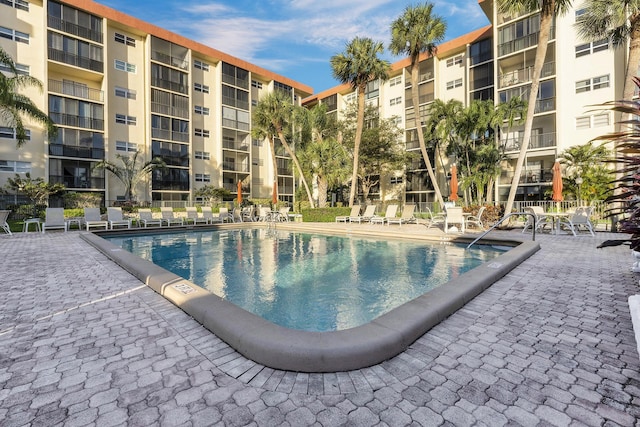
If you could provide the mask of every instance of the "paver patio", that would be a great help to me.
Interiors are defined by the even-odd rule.
[[[538,236],[543,249],[466,306],[416,341],[405,353],[379,365],[361,370],[329,374],[306,374],[271,370],[245,359],[204,328],[80,239],[79,232],[50,232],[0,236],[0,426],[43,425],[257,425],[261,426],[412,425],[526,425],[640,425],[640,366],[626,297],[639,292],[638,275],[629,271],[633,261],[628,247],[595,248],[600,241],[623,236],[599,232],[596,237]],[[395,227],[398,232],[416,233],[425,227]]]

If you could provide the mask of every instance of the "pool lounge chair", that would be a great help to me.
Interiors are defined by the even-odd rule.
[[[345,216],[336,216],[335,221],[336,222],[348,222],[350,217],[355,217],[359,216],[361,207],[361,205],[357,204],[352,206],[350,214]]]
[[[397,210],[399,205],[393,204],[388,205],[386,210],[384,216],[379,216],[375,215],[368,220],[372,224],[380,224],[384,225],[388,220],[392,218],[396,218]]]
[[[107,210],[107,219],[109,224],[109,228],[113,230],[115,228],[113,227],[126,226],[127,228],[131,228],[132,220],[128,218],[124,218],[122,210],[120,207],[108,207]]]
[[[465,233],[465,224],[466,222],[463,213],[462,207],[449,207],[446,209],[445,224],[445,233],[448,233],[450,230],[450,224],[456,224],[460,225],[462,233]]]
[[[104,227],[105,230],[108,230],[109,226],[109,222],[101,218],[100,208],[84,208],[84,223],[88,232],[92,227],[100,228]]]
[[[365,208],[365,212],[361,215],[359,216],[349,217],[349,222],[358,222],[356,223],[368,222],[375,214],[376,206],[374,205],[369,205]]]
[[[279,221],[284,222],[289,222],[289,212],[291,208],[289,207],[281,207],[278,212],[278,216],[277,217]]]
[[[560,220],[560,227],[564,226],[564,227],[569,229],[574,236],[578,236],[581,229],[584,229],[589,232],[591,236],[595,236],[592,225],[589,219],[589,211],[582,208],[577,208],[575,212],[571,215],[567,217],[564,221]]]
[[[222,222],[234,222],[234,218],[233,217],[229,212],[228,208],[220,208],[219,211],[219,216],[222,220]]]
[[[175,224],[180,225],[184,225],[184,221],[182,217],[174,217],[173,207],[161,207],[162,222],[168,226]]]
[[[203,207],[202,210],[202,214],[204,219],[206,219],[208,224],[218,223],[222,223],[223,219],[218,215],[214,215],[210,207]]]
[[[48,229],[62,229],[66,232],[68,228],[67,223],[64,218],[64,208],[47,208],[45,212],[45,221],[42,225],[42,234]]]
[[[4,232],[10,235],[12,235],[12,233],[9,226],[7,221],[8,217],[11,212],[11,210],[0,210],[0,226]]]
[[[396,223],[400,225],[408,223],[416,223],[416,218],[414,217],[414,213],[416,205],[414,204],[406,204],[403,209],[402,213],[400,217],[390,218],[387,219],[387,225],[394,224]]]
[[[196,207],[186,207],[186,214],[187,214],[185,222],[190,223],[196,225],[200,223],[203,224],[208,224],[209,220],[203,216],[199,216]]]
[[[153,215],[151,209],[138,209],[139,219],[139,224],[142,224],[146,229],[150,225],[156,225],[162,227],[162,220],[158,218],[153,218]]]

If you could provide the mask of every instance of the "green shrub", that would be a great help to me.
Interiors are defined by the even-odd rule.
[[[301,213],[302,213],[304,222],[335,222],[336,216],[345,216],[350,214],[351,208],[349,207],[332,207],[328,208],[302,209]]]

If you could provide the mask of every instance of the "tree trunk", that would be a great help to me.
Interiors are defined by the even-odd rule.
[[[543,67],[546,55],[555,5],[555,1],[551,0],[545,9],[544,5],[540,13],[540,29],[537,48],[536,49],[535,60],[529,97],[523,138],[507,202],[505,209],[505,218],[512,211],[515,198],[523,167],[531,137],[534,116],[538,91],[539,87],[541,71]]]
[[[412,101],[416,123],[416,129],[420,147],[427,171],[433,185],[436,198],[442,208],[444,206],[444,200],[434,173],[426,147],[422,125],[419,106],[419,92],[418,88],[419,78],[419,65],[418,58],[412,58],[411,73],[411,91]]]
[[[359,155],[360,146],[364,123],[365,103],[365,93],[366,85],[360,85],[362,86],[357,88],[358,104],[356,131],[354,144],[352,177],[349,201],[349,205],[351,208],[354,204],[358,181]]]
[[[278,136],[285,150],[293,160],[295,166],[300,174],[300,178],[305,188],[309,201],[311,208],[314,208],[314,204],[312,194],[309,188],[305,178],[301,167],[295,154],[291,149],[284,137],[284,135],[281,130],[278,130]]]
[[[631,17],[631,29],[629,41],[629,48],[623,93],[623,100],[632,100],[635,92],[636,86],[633,80],[633,78],[637,73],[640,60],[640,13]]]
[[[273,186],[275,187],[276,197],[278,197],[279,196],[277,186],[277,178],[278,174],[277,163],[276,155],[274,138],[272,137],[270,138],[269,139],[269,143],[272,156],[272,163],[274,176],[273,177]]]
[[[318,190],[318,207],[322,208],[326,207],[327,203],[327,196],[328,184],[327,180],[323,177],[319,175],[318,176],[317,180]]]

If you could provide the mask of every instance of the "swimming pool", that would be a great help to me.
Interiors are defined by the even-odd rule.
[[[102,237],[145,233],[151,235],[167,230],[123,230],[112,231],[82,232],[80,237],[162,296],[185,312],[246,358],[270,368],[302,372],[334,372],[358,369],[380,363],[404,351],[423,334],[459,309],[538,250],[540,244],[512,238],[486,239],[482,243],[513,247],[489,262],[484,263],[411,300],[367,323],[347,329],[325,332],[305,331],[283,327],[266,320],[151,262],[122,249]],[[404,237],[403,242],[433,241],[434,237],[420,227],[379,227],[374,230],[361,227],[336,228],[333,224],[292,223],[278,225],[278,232],[289,230],[348,236],[373,237],[386,240]],[[230,231],[236,229],[261,229],[266,233],[265,224],[245,223],[195,227],[174,227],[171,232],[182,233],[186,230],[195,235],[197,229],[213,229]],[[451,237],[443,236],[434,238],[446,244]],[[456,237],[456,241],[469,243],[470,239]]]
[[[488,246],[478,246],[467,252],[461,244],[446,244],[312,234],[289,231],[268,232],[264,229],[186,231],[179,233],[106,237],[111,242],[206,289],[246,310],[280,326],[299,330],[324,332],[348,329],[362,325],[478,266],[503,252]]]

